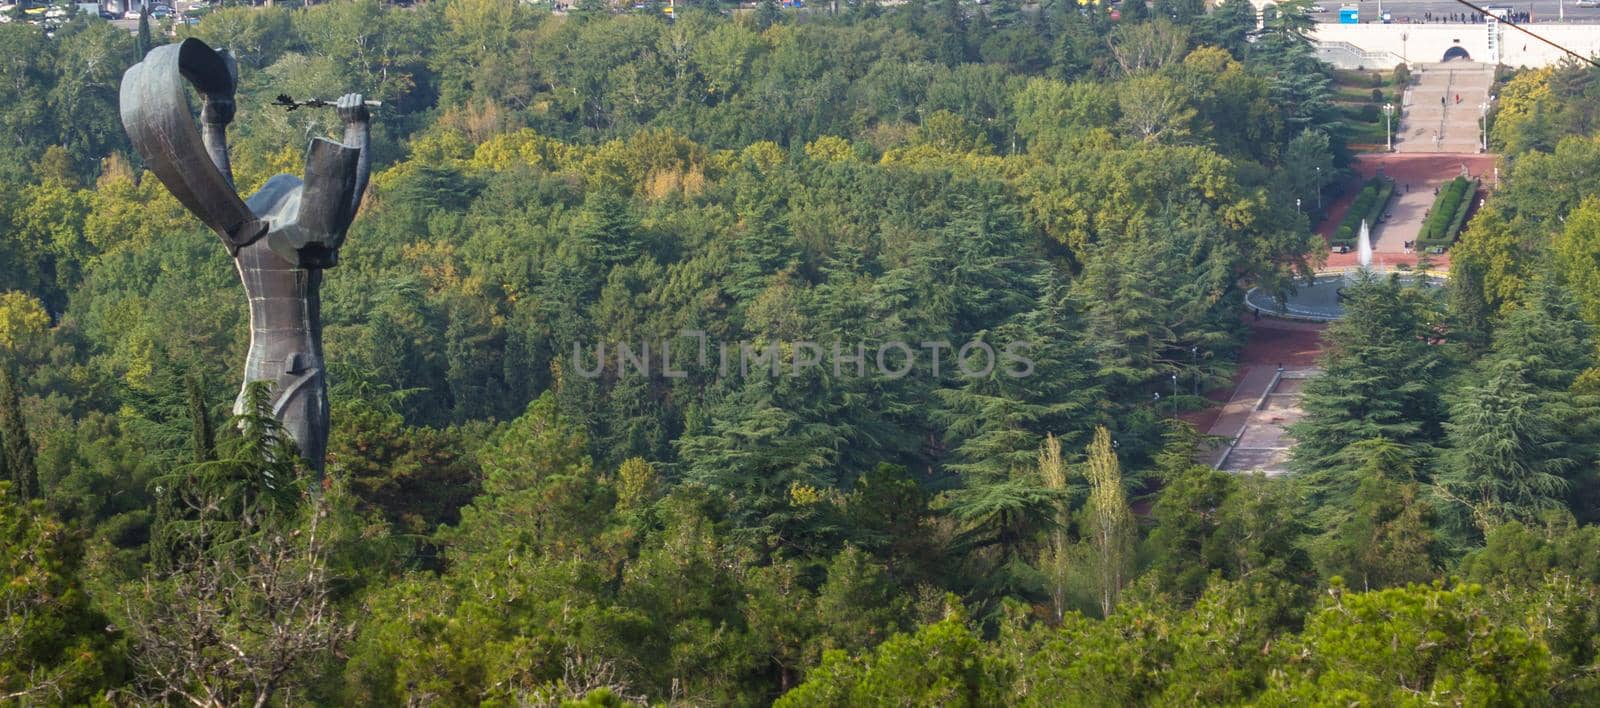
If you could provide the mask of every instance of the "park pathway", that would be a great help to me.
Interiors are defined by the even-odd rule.
[[[1396,196],[1373,229],[1374,263],[1380,267],[1417,264],[1418,254],[1406,252],[1405,243],[1416,239],[1441,185],[1459,175],[1477,176],[1488,182],[1494,170],[1494,156],[1481,153],[1480,117],[1493,83],[1494,71],[1491,65],[1460,61],[1415,66],[1419,74],[1415,84],[1405,92],[1403,116],[1396,130],[1395,154],[1362,154],[1353,166],[1352,187],[1376,175],[1388,176],[1396,183]],[[1202,455],[1202,461],[1221,470],[1238,473],[1259,472],[1272,476],[1286,473],[1293,445],[1287,429],[1304,416],[1300,401],[1305,382],[1317,375],[1323,325],[1267,319],[1249,321],[1252,335],[1240,357],[1240,371],[1226,403],[1196,418],[1209,423],[1207,432],[1224,443]],[[1354,188],[1331,206],[1317,232],[1327,238],[1342,218],[1355,192]],[[1337,269],[1356,265],[1356,253],[1329,254],[1323,267]],[[1434,266],[1448,268],[1448,255],[1433,258]]]
[[[1481,146],[1480,119],[1494,79],[1494,67],[1490,64],[1461,61],[1452,61],[1435,64],[1419,64],[1414,68],[1419,72],[1413,86],[1406,90],[1402,100],[1402,115],[1395,139],[1395,150],[1402,153],[1444,153],[1477,154]]]

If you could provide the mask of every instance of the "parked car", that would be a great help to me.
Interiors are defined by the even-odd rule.
[[[1309,7],[1309,11],[1313,13],[1323,13],[1328,11],[1324,6],[1314,4]]]
[[[1600,0],[1578,0],[1576,6],[1580,8],[1595,8],[1600,7]]]

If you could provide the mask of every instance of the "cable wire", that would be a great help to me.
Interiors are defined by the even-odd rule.
[[[1572,50],[1567,48],[1528,29],[1517,23],[1496,17],[1501,24],[1508,25],[1540,41],[1553,47],[1578,60],[1600,69],[1600,62],[1593,58],[1583,56]],[[1453,0],[1486,17],[1490,16],[1487,10],[1472,3],[1467,0]]]

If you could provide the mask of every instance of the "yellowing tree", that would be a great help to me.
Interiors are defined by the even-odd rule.
[[[1134,521],[1122,487],[1119,463],[1108,430],[1103,426],[1097,426],[1089,447],[1085,475],[1091,490],[1085,510],[1085,523],[1093,558],[1096,582],[1102,614],[1108,617],[1114,608],[1129,571],[1134,538]]]
[[[42,338],[49,327],[50,318],[42,303],[31,295],[17,290],[0,294],[0,350],[13,351],[28,343]]]
[[[1589,197],[1566,219],[1565,228],[1555,239],[1554,247],[1556,263],[1566,278],[1579,305],[1582,316],[1592,324],[1600,324],[1600,198]]]

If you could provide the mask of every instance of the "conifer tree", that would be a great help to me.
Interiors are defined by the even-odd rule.
[[[1430,332],[1423,318],[1419,291],[1403,289],[1397,280],[1371,277],[1346,287],[1344,316],[1324,333],[1327,350],[1321,361],[1323,372],[1308,382],[1301,405],[1307,415],[1289,430],[1296,440],[1291,466],[1305,475],[1312,506],[1321,507],[1347,499],[1359,480],[1351,472],[1361,463],[1344,452],[1346,447],[1356,442],[1380,437],[1402,445],[1428,449],[1439,439],[1442,413],[1435,384],[1442,365],[1437,347],[1425,339]]]
[[[20,392],[14,375],[8,365],[0,362],[0,471],[6,472],[12,482],[12,496],[24,500],[36,498],[41,494],[33,447],[21,409]]]
[[[151,480],[157,500],[156,519],[152,532],[152,556],[165,567],[213,548],[228,547],[260,534],[297,513],[303,486],[298,464],[299,458],[292,440],[281,430],[270,409],[269,382],[254,382],[245,388],[246,408],[232,418],[224,449],[214,459],[186,464]]]
[[[1379,438],[1356,443],[1347,450],[1361,463],[1354,473],[1360,480],[1350,503],[1327,510],[1334,519],[1327,525],[1328,531],[1313,543],[1325,578],[1337,575],[1358,589],[1366,590],[1427,581],[1434,577],[1441,548],[1434,531],[1432,504],[1422,496],[1415,456],[1407,447]]]
[[[1573,389],[1581,374],[1595,364],[1590,329],[1565,291],[1549,278],[1536,278],[1529,287],[1527,302],[1510,313],[1495,334],[1491,351],[1477,363],[1450,395],[1450,421],[1446,424],[1450,449],[1442,461],[1438,481],[1447,497],[1465,506],[1480,532],[1509,519],[1535,521],[1545,511],[1564,507],[1574,483],[1589,483],[1596,452],[1600,400]]]
[[[191,462],[202,463],[215,459],[215,433],[212,423],[209,404],[206,399],[204,380],[200,373],[193,373],[185,379],[185,383],[189,413],[192,425],[191,440]]]
[[[151,30],[148,5],[141,0],[141,10],[138,22],[136,45],[138,54],[141,58],[155,47]]]
[[[765,29],[782,21],[782,15],[778,5],[777,0],[762,0],[759,5],[756,19],[756,23],[759,28]]]

